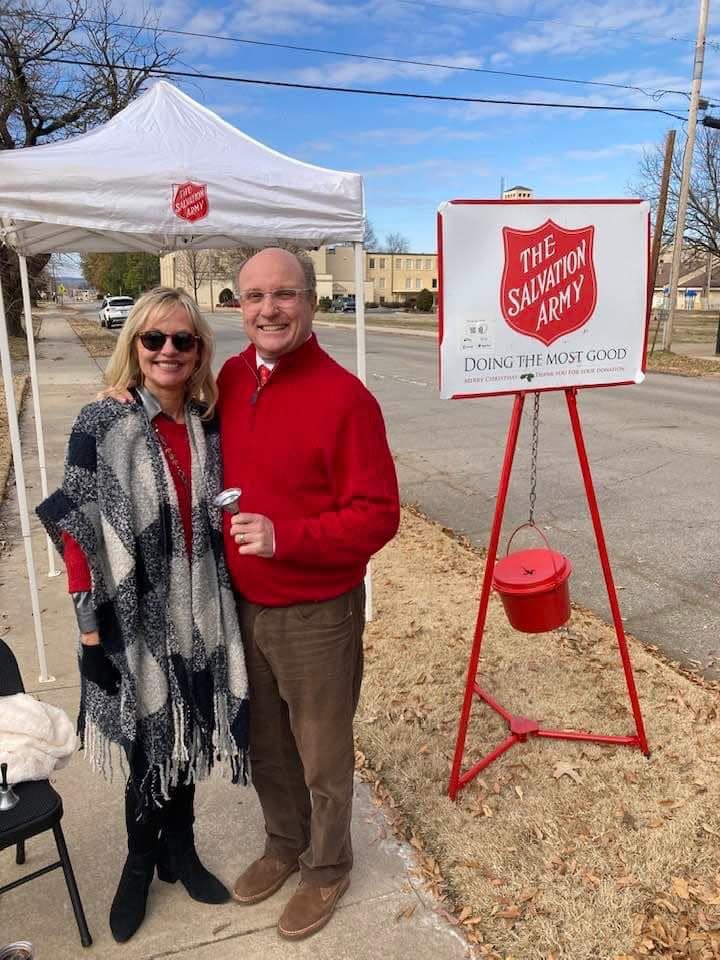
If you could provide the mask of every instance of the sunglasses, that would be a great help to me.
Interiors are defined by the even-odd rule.
[[[170,339],[175,350],[182,353],[189,352],[201,341],[201,338],[186,331],[181,331],[170,334],[166,334],[159,330],[150,330],[138,334],[138,338],[146,350],[154,352],[160,351],[164,346],[167,339]]]

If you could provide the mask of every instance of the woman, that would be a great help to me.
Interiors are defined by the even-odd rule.
[[[110,772],[110,744],[119,744],[127,756],[129,772],[125,802],[128,855],[110,913],[110,927],[117,942],[127,941],[142,923],[155,866],[160,880],[181,880],[192,898],[209,904],[227,901],[229,892],[200,862],[193,841],[194,782],[206,776],[217,759],[236,781],[244,776],[248,726],[246,673],[232,594],[222,552],[221,513],[212,500],[221,488],[219,433],[213,414],[217,393],[211,370],[212,332],[186,292],[157,286],[138,300],[125,323],[105,375],[110,388],[120,393],[134,383],[133,402],[125,404],[109,397],[84,407],[71,432],[62,487],[41,504],[37,513],[64,556],[80,629],[81,700],[79,730],[89,760],[103,772]]]

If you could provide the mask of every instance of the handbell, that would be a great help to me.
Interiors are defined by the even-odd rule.
[[[0,785],[0,813],[8,811],[14,808],[19,802],[19,798],[11,786],[7,783],[7,762],[0,764],[0,770],[2,778],[2,782]]]
[[[214,498],[214,505],[221,508],[227,513],[231,515],[239,513],[239,502],[242,492],[240,488],[226,488]]]

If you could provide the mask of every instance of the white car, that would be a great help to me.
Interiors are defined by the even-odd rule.
[[[99,315],[99,322],[102,327],[112,328],[115,325],[122,325],[127,318],[134,304],[133,298],[128,296],[113,296],[104,298]]]

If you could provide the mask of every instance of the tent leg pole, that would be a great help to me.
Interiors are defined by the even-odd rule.
[[[40,404],[40,395],[31,307],[29,282],[26,257],[19,255],[19,262],[30,371],[34,416],[40,473],[42,498],[46,499],[48,495],[48,488],[43,427]],[[46,536],[48,555],[48,577],[52,578],[58,576],[60,572],[56,567],[55,560],[55,551],[50,537]]]
[[[0,356],[4,385],[8,422],[16,481],[21,527],[25,550],[34,628],[40,673],[39,679],[41,683],[53,681],[55,678],[48,675],[33,557],[20,438],[13,378],[2,286],[0,281]]]
[[[356,307],[356,360],[357,376],[366,385],[366,346],[365,341],[366,335],[365,320],[364,283],[364,254],[362,242],[354,242],[355,303]]]
[[[358,378],[365,384],[366,380],[365,309],[364,294],[364,258],[363,243],[354,241],[354,278],[356,321],[356,369]],[[365,606],[365,618],[368,623],[372,620],[372,579],[370,563],[368,565],[365,577],[365,589],[366,593]]]

